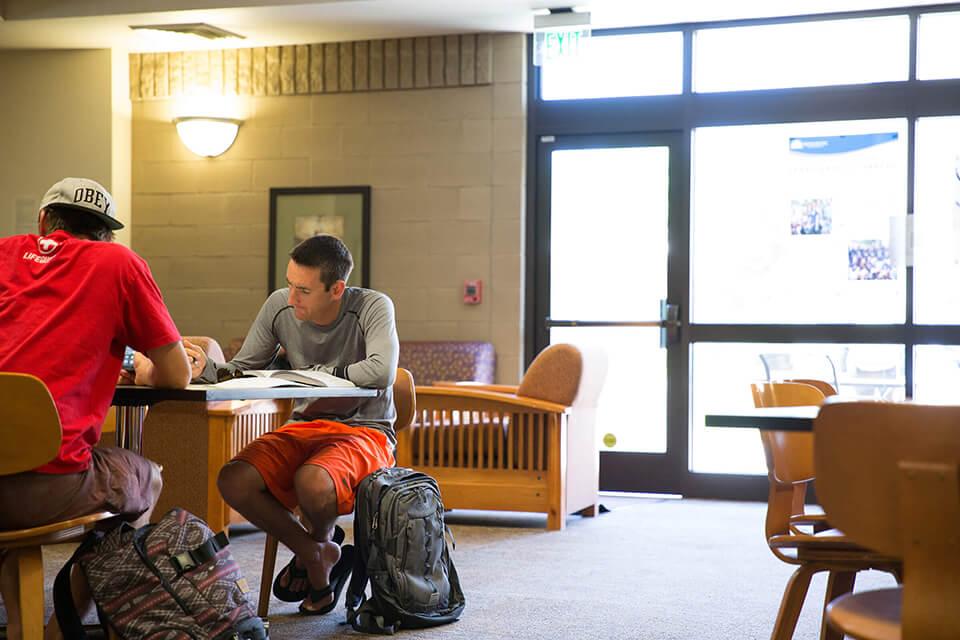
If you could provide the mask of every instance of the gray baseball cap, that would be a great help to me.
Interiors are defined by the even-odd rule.
[[[120,230],[125,226],[114,217],[115,211],[111,194],[101,185],[92,179],[67,177],[56,183],[48,189],[41,202],[40,209],[50,206],[70,208],[96,216],[112,230]]]

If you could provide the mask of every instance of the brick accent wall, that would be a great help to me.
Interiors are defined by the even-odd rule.
[[[492,34],[465,34],[457,35],[221,50],[130,54],[130,97],[132,101],[207,93],[219,95],[283,95],[482,85],[492,82]]]
[[[133,248],[148,261],[183,334],[212,335],[225,344],[233,337],[244,334],[266,295],[269,209],[268,190],[272,187],[371,185],[371,286],[390,295],[396,304],[400,337],[406,340],[480,340],[496,344],[499,382],[516,383],[521,367],[526,86],[524,35],[492,35],[491,85],[360,91],[306,95],[250,96],[248,114],[233,147],[217,159],[198,158],[181,145],[172,123],[177,98],[140,100],[133,102]],[[468,307],[462,303],[462,281],[477,278],[484,280],[483,304]]]

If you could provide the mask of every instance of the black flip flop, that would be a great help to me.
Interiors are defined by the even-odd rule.
[[[306,569],[296,566],[296,556],[293,556],[288,563],[277,575],[273,583],[272,591],[274,596],[280,600],[286,602],[299,602],[305,599],[310,593],[309,581]],[[345,538],[345,533],[341,527],[335,525],[334,534],[332,540],[340,546]],[[308,587],[300,590],[295,591],[290,589],[288,586],[298,579],[305,581]],[[287,582],[287,586],[281,586],[280,581],[284,575],[289,575]]]
[[[329,585],[320,589],[310,588],[307,598],[312,604],[328,596],[332,593],[334,597],[332,601],[320,609],[307,609],[301,604],[299,611],[301,615],[311,616],[328,614],[336,607],[341,593],[347,583],[353,568],[355,548],[351,545],[343,545],[341,552],[341,557],[331,570],[330,581]]]

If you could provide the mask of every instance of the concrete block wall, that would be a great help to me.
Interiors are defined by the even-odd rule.
[[[171,122],[176,99],[148,100],[133,103],[133,248],[148,261],[182,334],[215,336],[222,344],[245,333],[267,293],[269,187],[371,185],[371,286],[390,295],[395,302],[401,340],[489,340],[495,344],[498,360],[497,381],[516,383],[522,367],[523,231],[525,175],[525,42],[523,34],[506,34],[493,36],[493,84],[483,86],[249,98],[248,114],[233,147],[217,159],[197,158],[182,145]],[[462,304],[462,282],[467,279],[483,279],[483,304],[472,306]]]

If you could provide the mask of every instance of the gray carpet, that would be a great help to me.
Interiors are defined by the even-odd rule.
[[[569,517],[563,532],[546,532],[544,515],[456,511],[446,517],[458,544],[453,555],[467,599],[467,609],[458,623],[429,630],[400,632],[402,638],[550,640],[592,638],[704,640],[768,638],[784,587],[792,569],[772,556],[762,538],[765,504],[717,501],[606,497],[601,501],[613,510],[596,518]],[[271,639],[367,637],[339,624],[345,620],[342,607],[327,616],[306,618],[296,614],[297,605],[273,600],[270,607]],[[234,526],[231,545],[253,589],[259,589],[264,534],[250,527]],[[825,577],[816,577],[794,637],[798,640],[818,638]],[[48,581],[71,549],[68,544],[45,549]],[[858,589],[894,585],[889,575],[871,572],[859,576]],[[290,556],[282,547],[277,570]],[[350,520],[342,523],[351,541]]]

